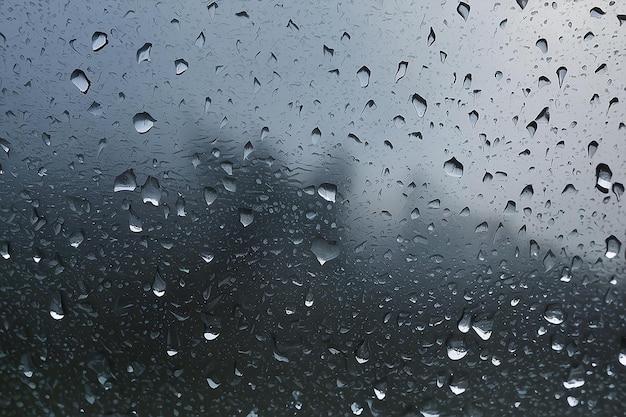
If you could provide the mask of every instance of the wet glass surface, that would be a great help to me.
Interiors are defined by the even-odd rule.
[[[614,1],[401,1],[282,3],[244,1],[138,2],[71,2],[6,2],[0,5],[0,371],[0,414],[8,416],[355,416],[623,415],[626,411],[625,230],[623,199],[626,165],[623,56],[626,44],[626,8]]]

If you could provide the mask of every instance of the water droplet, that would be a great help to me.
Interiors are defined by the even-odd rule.
[[[170,328],[167,333],[166,342],[167,348],[166,346],[166,351],[167,355],[171,357],[176,355],[179,351],[181,345],[179,337],[177,332],[175,328]]]
[[[322,197],[325,200],[333,203],[336,201],[336,197],[337,189],[336,185],[328,183],[324,183],[319,186],[317,191],[318,195]]]
[[[125,171],[121,174],[116,177],[114,181],[114,192],[125,191],[133,191],[137,188],[136,178],[132,168]]]
[[[241,224],[245,227],[249,226],[253,222],[254,218],[254,213],[251,209],[243,208],[239,210],[239,220]]]
[[[468,90],[471,88],[472,78],[472,74],[469,74],[468,72],[464,78],[463,84],[463,88],[467,90]],[[478,118],[478,113],[474,111],[476,114],[476,118]]]
[[[596,18],[601,18],[606,14],[601,8],[597,7],[593,7],[590,11],[590,16]]]
[[[471,322],[472,318],[470,314],[468,312],[464,312],[463,315],[459,321],[457,325],[459,331],[463,333],[468,333],[471,327]]]
[[[544,267],[545,272],[547,272],[551,270],[556,264],[556,256],[553,254],[551,250],[548,250],[543,260]]]
[[[566,317],[564,312],[559,304],[548,304],[544,312],[544,319],[552,324],[558,325],[564,322]]]
[[[159,206],[161,201],[162,193],[161,188],[159,184],[157,179],[149,175],[141,188],[142,201],[145,203],[149,203],[155,206]]]
[[[472,328],[481,339],[486,341],[491,337],[493,330],[493,318],[489,314],[483,313],[474,318],[472,324]]]
[[[618,255],[621,248],[621,242],[613,235],[612,235],[605,240],[606,244],[606,249],[605,256],[610,259],[611,259]]]
[[[526,127],[526,128],[530,134],[531,138],[534,137],[535,134],[537,129],[537,124],[535,121],[531,121]]]
[[[339,244],[335,241],[328,241],[320,237],[318,237],[312,240],[311,249],[321,266],[325,264],[325,263],[338,257],[340,253],[340,249]]]
[[[160,272],[158,268],[157,267],[151,288],[155,296],[160,297],[164,296],[165,295],[166,289],[166,283],[164,279],[162,277]]]
[[[618,360],[620,364],[626,367],[626,336],[621,337],[620,350],[618,356]]]
[[[142,232],[143,228],[142,227],[142,223],[138,216],[133,212],[132,208],[129,207],[129,228],[131,232],[138,233]]]
[[[58,291],[53,291],[51,295],[51,299],[49,313],[53,319],[58,320],[63,319],[65,315],[64,306],[61,293]]]
[[[434,31],[432,27],[430,27],[429,34],[427,40],[427,44],[429,47],[433,45],[436,40],[436,36]]]
[[[463,175],[463,165],[457,160],[453,157],[445,162],[443,166],[445,173],[449,176],[457,178],[461,178]]]
[[[371,73],[369,69],[365,66],[362,66],[357,72],[357,76],[361,87],[364,88],[368,86]]]
[[[254,152],[254,147],[250,141],[248,141],[244,146],[244,150],[243,159],[246,160],[248,159],[250,155]]]
[[[78,229],[76,230],[70,234],[69,238],[68,238],[70,246],[77,248],[82,244],[85,238],[85,234],[83,230],[82,229]]]
[[[387,382],[385,381],[379,381],[374,384],[373,389],[375,395],[378,400],[382,400],[386,397],[386,393],[388,386]]]
[[[4,242],[0,242],[0,255],[3,259],[7,260],[11,258],[10,250],[10,246],[9,242],[3,241]]]
[[[203,320],[205,324],[205,328],[203,336],[208,341],[212,341],[217,339],[220,335],[222,331],[222,326],[220,317],[210,316],[204,316]]]
[[[90,87],[90,82],[86,75],[83,71],[79,69],[75,69],[70,76],[70,80],[82,93],[86,94]]]
[[[152,44],[150,43],[145,43],[142,47],[137,50],[136,57],[138,64],[142,63],[140,62],[146,61],[150,62],[151,60],[150,54],[151,52]]]
[[[212,2],[207,6],[209,14],[211,18],[211,20],[213,20],[215,15],[216,9],[218,8],[218,4],[216,2]]]
[[[401,61],[398,65],[397,71],[395,77],[395,82],[397,82],[405,76],[408,66],[408,62],[406,61]]]
[[[414,220],[420,217],[420,212],[418,208],[415,208],[411,211],[410,216],[412,220]]]
[[[93,51],[97,51],[101,50],[104,46],[106,46],[108,42],[108,38],[106,33],[96,31],[92,36],[92,49]]]
[[[209,207],[216,199],[218,195],[217,190],[211,187],[205,187],[203,191],[204,200]]]
[[[561,88],[563,84],[564,79],[567,73],[567,68],[563,66],[562,66],[557,69],[556,73],[558,77],[559,83],[559,88]]]
[[[357,403],[355,402],[353,402],[350,407],[354,415],[359,416],[361,415],[364,409],[364,408]]]
[[[188,67],[188,63],[183,59],[178,59],[176,60],[175,61],[175,69],[176,75],[180,75],[187,71]]]
[[[207,263],[210,263],[214,258],[214,254],[213,254],[209,252],[205,251],[200,254],[200,255],[203,260]]]
[[[584,385],[585,383],[584,379],[585,371],[584,367],[581,365],[576,366],[572,366],[569,372],[567,380],[563,382],[563,386],[567,389],[573,389],[578,388]]]
[[[466,373],[460,371],[453,374],[451,379],[449,383],[449,388],[455,395],[459,395],[465,392],[469,387],[469,379]]]
[[[427,101],[422,97],[418,94],[416,93],[411,96],[411,101],[419,117],[423,117],[424,116],[427,109]]]
[[[232,193],[235,193],[237,189],[237,182],[236,178],[232,177],[228,176],[230,177],[223,177],[222,180],[222,184],[225,190],[226,190]]]
[[[0,148],[9,156],[11,148],[11,145],[9,141],[3,138],[0,138]]]
[[[459,360],[466,356],[468,352],[468,349],[464,340],[464,339],[455,336],[451,336],[446,342],[447,352],[448,357],[452,360]]]
[[[185,217],[186,216],[185,205],[185,201],[182,195],[180,194],[179,194],[175,203],[175,207],[177,215],[177,216],[181,217]]]
[[[611,188],[612,184],[611,179],[612,181],[612,172],[609,167],[605,164],[599,164],[596,168],[596,188],[603,193],[608,193]]]
[[[613,193],[616,195],[618,202],[624,193],[625,189],[623,184],[617,182],[613,184],[612,189]]]
[[[147,132],[154,126],[154,122],[157,120],[153,118],[150,114],[146,112],[136,113],[133,120],[134,127],[138,133],[143,134]]]
[[[205,36],[203,32],[200,32],[194,43],[197,47],[201,48],[204,46],[205,42]]]
[[[525,8],[528,2],[528,0],[516,0],[517,3],[522,10]]]
[[[369,361],[371,355],[369,347],[367,340],[364,340],[357,348],[355,351],[355,357],[356,361],[360,364],[363,364]]]
[[[479,118],[479,114],[476,110],[472,110],[468,115],[469,116],[469,120],[474,128]]]
[[[461,1],[457,7],[457,11],[460,16],[466,21],[468,19],[470,11],[470,6],[466,3],[462,2]]]
[[[544,54],[548,52],[548,44],[546,39],[542,38],[541,37],[538,41],[537,39],[536,45],[541,51]]]

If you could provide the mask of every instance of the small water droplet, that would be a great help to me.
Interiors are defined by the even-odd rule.
[[[453,157],[445,162],[443,166],[445,173],[449,176],[457,178],[461,178],[463,175],[463,165],[457,160]]]
[[[517,3],[522,10],[525,8],[528,2],[528,0],[516,0]]]
[[[371,73],[368,67],[364,66],[362,66],[357,72],[357,76],[360,83],[360,86],[363,88],[367,87],[369,84],[370,77]]]
[[[82,229],[78,229],[76,230],[70,234],[69,238],[68,238],[70,246],[77,248],[82,244],[85,238],[85,233]]]
[[[590,16],[596,18],[602,18],[606,13],[599,7],[593,7],[590,11]]]
[[[491,337],[493,330],[493,318],[490,314],[483,313],[474,318],[472,324],[472,328],[481,339],[485,341]]]
[[[446,343],[447,353],[448,357],[452,360],[459,360],[463,358],[467,355],[468,351],[465,341],[461,338],[453,336],[448,339]]]
[[[142,199],[143,203],[149,203],[155,206],[159,206],[161,201],[162,193],[161,188],[159,184],[157,179],[151,176],[148,176],[144,184],[142,185],[141,190]]]
[[[556,264],[556,257],[552,252],[551,250],[548,250],[543,260],[544,267],[545,272],[547,272],[554,268]]]
[[[155,296],[160,297],[164,296],[166,291],[166,286],[167,286],[165,281],[162,277],[160,272],[158,268],[157,267],[151,288]]]
[[[143,228],[142,227],[142,223],[140,219],[138,217],[133,211],[131,207],[129,207],[129,228],[131,232],[138,233],[142,232]]]
[[[330,240],[326,240],[320,237],[318,237],[312,240],[311,249],[321,266],[325,264],[325,263],[338,257],[340,253],[340,248],[338,242]]]
[[[464,312],[463,315],[459,321],[457,325],[459,331],[463,333],[468,333],[471,327],[471,322],[472,318],[470,314],[468,312]]]
[[[603,193],[608,193],[611,188],[612,184],[612,172],[608,166],[608,165],[601,163],[596,168],[596,188]]]
[[[64,306],[61,293],[58,291],[53,291],[51,295],[51,299],[49,313],[53,319],[58,320],[63,319],[65,315]]]
[[[204,46],[205,42],[205,36],[203,32],[200,32],[194,43],[197,47],[201,48]]]
[[[239,220],[241,224],[245,227],[249,226],[253,222],[254,218],[254,213],[251,209],[243,208],[239,210]]]
[[[468,115],[469,116],[469,120],[474,128],[479,118],[479,114],[476,110],[472,110]]]
[[[559,304],[548,304],[545,310],[543,315],[545,320],[552,324],[558,325],[564,322],[566,317],[564,312]]]
[[[79,69],[75,69],[72,73],[70,77],[71,82],[84,94],[88,92],[91,83],[83,71]]]
[[[216,199],[218,195],[217,190],[211,187],[205,187],[203,191],[204,200],[209,207]]]
[[[537,124],[535,121],[531,121],[526,127],[526,128],[530,134],[531,138],[534,137],[535,134],[537,129]]]
[[[135,114],[133,118],[133,124],[136,131],[141,134],[147,133],[154,125],[155,120],[149,113],[145,112]]]
[[[561,88],[563,84],[565,76],[566,76],[567,72],[567,68],[563,66],[562,66],[557,69],[556,73],[558,77],[559,83],[559,88]]]
[[[544,54],[548,52],[548,44],[546,39],[542,38],[541,37],[538,41],[537,39],[536,45],[541,51]]]
[[[209,14],[211,18],[211,20],[213,20],[215,15],[216,9],[218,8],[218,4],[216,2],[212,2],[207,6]]]
[[[360,364],[363,364],[369,361],[371,355],[369,347],[367,340],[363,340],[360,344],[355,351],[355,357],[356,361]]]
[[[311,139],[313,144],[316,145],[318,144],[321,138],[321,130],[317,127],[313,129],[311,135]]]
[[[429,47],[433,45],[436,40],[436,36],[434,31],[432,27],[430,27],[429,34],[427,40],[427,44]]]

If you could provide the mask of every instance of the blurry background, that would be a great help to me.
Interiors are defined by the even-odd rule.
[[[625,8],[610,1],[382,2],[315,2],[302,6],[265,2],[79,2],[3,3],[0,30],[0,222],[0,370],[0,414],[27,416],[128,415],[148,416],[207,415],[257,416],[290,415],[456,416],[527,415],[622,415],[626,406],[626,353],[624,259],[624,77],[623,73]]]

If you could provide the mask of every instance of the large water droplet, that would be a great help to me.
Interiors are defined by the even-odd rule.
[[[146,112],[136,113],[133,120],[134,127],[138,133],[143,134],[147,132],[154,126],[154,122],[157,120],[153,118],[150,114]]]
[[[239,210],[239,220],[241,224],[245,227],[249,226],[253,222],[254,218],[254,212],[250,209],[243,208]]]
[[[362,66],[357,72],[357,76],[361,87],[364,88],[368,86],[371,73],[369,69],[365,66]]]
[[[205,42],[205,36],[203,32],[199,32],[201,33],[199,34],[195,41],[195,45],[200,48],[201,48],[204,46]]]
[[[528,0],[516,0],[517,3],[521,9],[524,9],[526,6],[528,2]]]
[[[313,145],[317,145],[319,142],[321,138],[321,130],[317,127],[313,129],[311,134],[311,138]]]
[[[463,333],[468,333],[471,327],[471,322],[472,318],[470,314],[468,312],[464,312],[463,315],[459,321],[457,325],[458,329]]]
[[[536,45],[541,51],[544,54],[548,52],[548,44],[546,39],[542,38],[541,37],[538,41],[537,39]]]
[[[131,232],[138,233],[142,232],[143,228],[142,227],[142,223],[138,216],[133,212],[132,208],[129,207],[129,228]]]
[[[340,249],[339,244],[335,241],[328,241],[320,237],[318,237],[312,240],[311,249],[321,266],[327,262],[336,258],[340,253]]]
[[[188,63],[183,59],[178,59],[176,60],[175,61],[175,67],[176,75],[180,75],[187,71],[188,67]]]
[[[604,193],[608,193],[611,188],[612,184],[612,172],[608,166],[608,165],[601,163],[596,168],[596,188],[600,191]]]
[[[463,165],[457,160],[453,157],[445,162],[443,166],[445,173],[449,176],[457,178],[461,178],[463,175]]]
[[[458,337],[453,336],[448,339],[446,343],[447,353],[448,357],[452,360],[459,360],[466,356],[468,352],[468,349],[464,340]]]
[[[137,50],[136,57],[138,64],[144,61],[146,61],[150,62],[151,60],[150,54],[152,46],[152,44],[150,43],[145,43],[142,47]]]
[[[544,312],[544,319],[550,323],[558,325],[564,322],[565,318],[565,314],[559,304],[548,304]]]
[[[92,36],[92,50],[94,51],[98,51],[102,49],[103,47],[107,45],[108,41],[107,34],[105,33],[96,31]]]
[[[114,181],[114,192],[125,191],[133,191],[137,188],[136,178],[133,169],[128,169],[121,174],[116,177]]]
[[[395,77],[395,82],[397,82],[405,76],[408,66],[408,62],[406,61],[402,61],[398,64],[398,68]]]
[[[621,248],[621,242],[614,236],[612,235],[605,240],[606,244],[606,249],[605,256],[610,259],[611,259],[618,255]]]
[[[336,197],[337,189],[336,185],[328,183],[324,183],[319,186],[317,191],[320,196],[325,200],[333,203],[336,201]]]
[[[543,260],[544,268],[545,272],[547,272],[554,268],[556,264],[556,257],[551,250],[548,250]]]
[[[166,283],[164,279],[162,277],[160,272],[158,268],[157,267],[151,288],[155,296],[160,297],[164,296],[165,295],[166,289]]]
[[[369,361],[371,355],[367,340],[364,340],[357,348],[355,351],[355,357],[356,361],[360,364],[363,364]]]
[[[203,191],[203,193],[204,199],[207,205],[209,206],[216,200],[218,195],[217,190],[211,187],[205,187]]]
[[[70,77],[71,82],[83,93],[86,94],[90,87],[90,82],[86,75],[83,71],[79,69],[75,69],[72,73]]]
[[[493,330],[493,318],[490,314],[483,313],[474,318],[472,324],[472,328],[481,339],[486,341],[491,337]]]
[[[151,176],[148,176],[144,184],[141,188],[142,201],[145,203],[149,203],[155,206],[159,206],[161,201],[162,193],[160,186],[157,179]]]
[[[82,229],[78,229],[76,230],[70,234],[69,238],[68,238],[70,246],[77,248],[81,245],[85,238],[85,233]]]
[[[418,94],[416,93],[411,96],[411,101],[419,117],[423,117],[424,116],[427,109],[427,101],[422,97]]]
[[[58,320],[63,319],[65,315],[64,306],[61,293],[58,291],[53,291],[51,295],[51,299],[49,313],[53,319]]]
[[[219,317],[211,316],[205,316],[203,319],[205,326],[204,334],[203,335],[206,340],[211,341],[215,340],[220,336],[222,329],[221,319]]]
[[[468,19],[470,11],[470,6],[466,3],[461,1],[457,7],[457,11],[460,16],[466,21]]]
[[[558,77],[559,83],[559,87],[561,88],[563,84],[565,76],[566,76],[567,72],[567,68],[563,66],[562,66],[557,69],[556,73]]]

